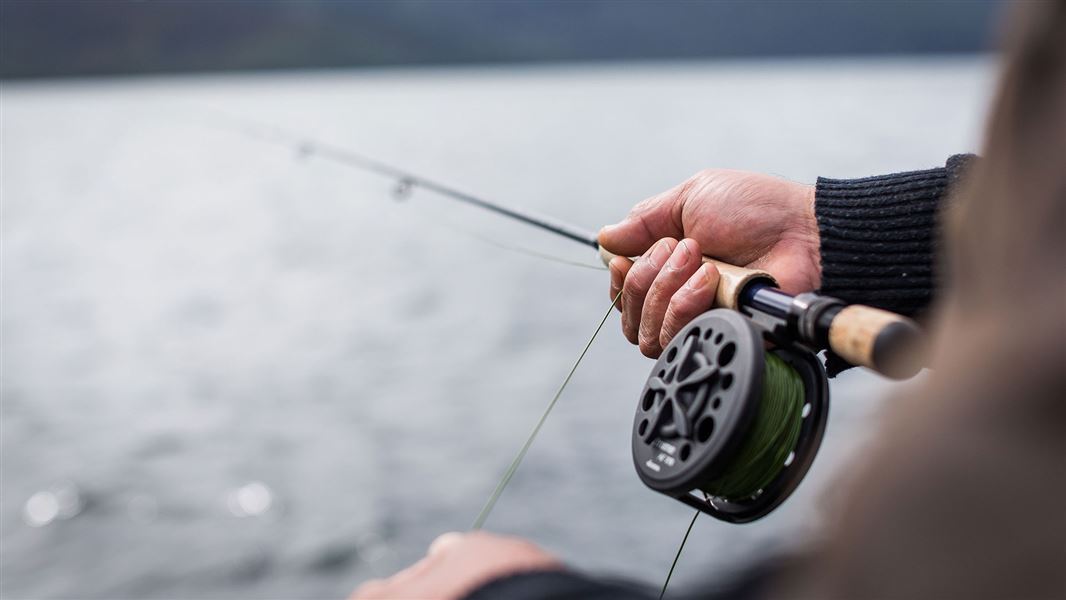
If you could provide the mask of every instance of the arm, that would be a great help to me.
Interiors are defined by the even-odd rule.
[[[655,600],[658,596],[647,588],[638,587],[631,584],[615,583],[588,577],[584,575],[568,571],[542,571],[521,573],[496,579],[478,588],[463,600],[543,600],[549,598],[553,600]]]
[[[481,532],[444,534],[431,544],[426,557],[404,570],[387,579],[367,582],[353,593],[352,600],[415,598],[423,600],[606,600],[656,600],[659,590],[631,583],[592,577],[566,569],[558,560],[525,540]],[[705,587],[697,596],[685,596],[702,600],[746,600],[758,597],[766,590],[766,585],[780,569],[780,561],[772,560],[759,565],[736,579]]]
[[[940,214],[943,203],[964,170],[974,157],[970,155],[956,155],[947,160],[947,167],[850,180],[819,178],[816,185],[815,212],[818,221],[822,278],[820,292],[846,301],[879,307],[908,316],[920,316],[934,299],[940,284],[939,262],[936,256]]]
[[[639,204],[624,221],[601,231],[600,244],[619,256],[611,264],[612,298],[623,290],[623,331],[648,356],[657,356],[675,331],[710,306],[718,279],[713,267],[700,265],[699,255],[707,254],[734,264],[765,269],[775,275],[785,290],[794,293],[818,289],[844,299],[912,314],[928,306],[938,282],[933,265],[938,213],[943,200],[968,158],[952,157],[947,168],[854,180],[819,180],[815,187],[770,176],[736,171],[707,170],[676,187]],[[431,546],[426,558],[386,580],[368,582],[353,594],[356,599],[408,597],[475,600],[560,598],[643,600],[657,597],[653,591],[632,585],[599,581],[565,569],[553,556],[522,540],[477,532],[468,534],[446,534]],[[770,578],[762,575],[709,597],[737,599],[753,597]],[[621,257],[643,255],[635,264]]]
[[[566,570],[557,559],[527,541],[478,531],[469,533],[450,533],[442,535],[430,545],[426,557],[404,570],[387,579],[366,582],[353,593],[352,600],[415,598],[423,600],[484,600],[501,599],[516,600],[553,598],[560,600],[652,600],[656,597],[650,590],[625,584],[600,581]]]
[[[937,286],[934,261],[939,208],[969,157],[953,157],[946,168],[851,180],[820,179],[815,187],[763,174],[724,170],[706,170],[669,190],[639,203],[622,222],[602,229],[599,238],[602,248],[621,256],[641,256],[635,263],[619,258],[611,263],[611,298],[621,291],[622,333],[648,357],[655,357],[683,325],[710,307],[718,274],[710,267],[700,267],[700,253],[737,265],[771,272],[787,293],[821,290],[824,294],[912,315],[929,306]]]

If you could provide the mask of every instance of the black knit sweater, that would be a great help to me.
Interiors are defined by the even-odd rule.
[[[956,154],[947,161],[946,167],[850,180],[819,178],[816,187],[815,210],[821,237],[822,293],[850,302],[880,307],[910,316],[920,316],[933,300],[942,275],[938,273],[936,256],[939,218],[943,202],[973,156]],[[652,600],[657,595],[653,589],[597,580],[574,572],[534,572],[498,579],[472,592],[466,600],[569,600]],[[724,587],[684,598],[734,600],[758,597],[779,564],[768,560]],[[838,364],[830,357],[827,367],[831,373],[848,365]]]
[[[818,178],[815,208],[821,239],[822,293],[849,302],[875,306],[910,316],[919,316],[930,305],[938,286],[937,240],[942,201],[972,159],[973,155],[955,155],[948,160],[946,167],[849,180]]]

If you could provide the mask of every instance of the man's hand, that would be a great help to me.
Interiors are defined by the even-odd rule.
[[[528,571],[562,569],[559,561],[536,546],[522,539],[495,535],[482,532],[467,533],[447,533],[437,538],[430,546],[425,558],[387,579],[366,582],[353,593],[351,600],[388,599],[451,600],[461,598],[478,587],[494,579],[515,573]]]
[[[821,277],[818,228],[814,210],[814,187],[763,174],[726,170],[704,170],[674,188],[639,203],[622,222],[602,229],[598,239],[603,248],[619,256],[610,263],[612,299],[621,291],[622,330],[629,341],[640,346],[641,352],[654,359],[684,325],[711,307],[718,281],[717,269],[699,262],[702,254],[736,265],[770,271],[785,292],[796,293],[818,289]],[[623,257],[641,256],[634,264]]]

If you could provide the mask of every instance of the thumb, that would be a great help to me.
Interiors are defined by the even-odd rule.
[[[460,542],[464,539],[464,534],[457,532],[449,532],[438,536],[430,545],[427,552],[427,555],[434,555],[442,552]]]
[[[602,228],[597,236],[601,247],[616,255],[629,257],[641,255],[660,239],[668,237],[680,239],[685,237],[682,225],[679,197],[679,188],[674,188],[644,201],[637,205],[626,218],[619,223]]]

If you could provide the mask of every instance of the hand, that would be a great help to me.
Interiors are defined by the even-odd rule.
[[[704,254],[734,265],[763,269],[774,276],[783,290],[792,294],[818,289],[821,276],[818,226],[814,212],[814,187],[763,174],[728,170],[704,170],[678,186],[638,203],[621,223],[603,228],[598,237],[603,248],[619,256],[610,263],[612,299],[621,291],[622,328],[626,338],[648,356],[655,358],[686,323],[711,307],[718,281],[717,269],[699,262]],[[635,263],[623,257],[641,256]]]
[[[489,581],[511,574],[527,571],[562,569],[559,561],[531,543],[518,538],[499,536],[482,532],[467,533],[447,533],[437,538],[430,546],[425,558],[387,579],[366,582],[353,593],[351,600],[388,599],[449,600],[460,598]]]

